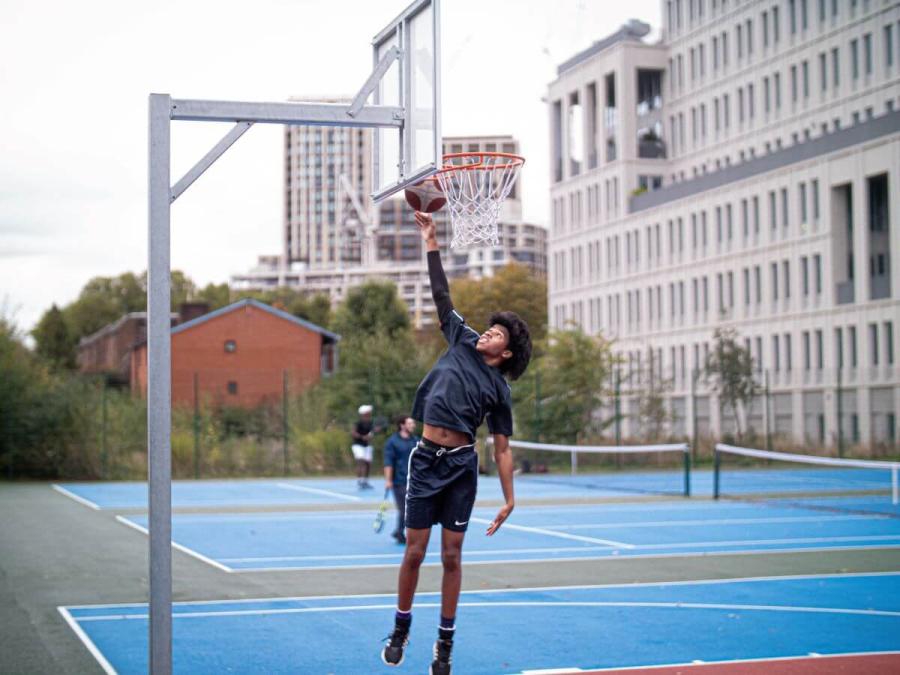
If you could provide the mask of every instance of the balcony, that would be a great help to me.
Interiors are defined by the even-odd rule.
[[[837,297],[837,304],[852,304],[855,300],[854,284],[852,280],[851,281],[839,282],[836,287]]]
[[[888,275],[870,276],[871,296],[872,300],[886,299],[891,297],[890,278]]]
[[[666,146],[664,141],[651,130],[649,130],[643,134],[639,133],[638,140],[638,157],[646,159],[666,159]]]

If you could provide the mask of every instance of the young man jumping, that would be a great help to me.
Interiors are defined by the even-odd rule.
[[[449,675],[457,606],[461,584],[461,548],[476,496],[479,459],[475,450],[476,429],[487,419],[505,503],[485,532],[489,537],[498,530],[514,509],[513,462],[508,440],[512,433],[511,394],[507,379],[514,380],[523,374],[531,357],[531,342],[527,324],[514,312],[498,312],[489,318],[489,328],[480,335],[466,324],[451,302],[448,283],[441,264],[434,223],[431,216],[418,212],[414,215],[426,246],[432,294],[448,348],[418,387],[412,416],[424,423],[422,439],[410,455],[406,502],[407,544],[398,582],[398,601],[394,628],[382,652],[382,661],[394,667],[402,663],[412,620],[412,605],[420,568],[426,551],[433,524],[442,524],[441,553],[443,567],[441,617],[430,670],[431,675]]]

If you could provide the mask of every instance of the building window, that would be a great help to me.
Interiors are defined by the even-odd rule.
[[[809,295],[809,273],[808,256],[801,256],[800,260],[801,270],[801,292],[804,298]]]
[[[809,371],[811,368],[811,352],[810,333],[807,331],[803,331],[801,335],[802,342],[803,358],[803,367],[805,371]]]
[[[892,25],[886,25],[884,28],[884,42],[885,64],[886,68],[892,67],[894,58],[893,49],[893,36]]]
[[[781,191],[782,217],[782,226],[786,229],[789,225],[789,215],[788,192],[787,188],[782,188]]]
[[[871,75],[873,69],[872,46],[872,37],[871,33],[868,33],[863,36],[863,49],[864,55],[865,75]]]
[[[843,353],[843,332],[842,328],[838,327],[834,329],[835,333],[835,362],[838,369],[842,368],[844,364]]]
[[[893,323],[890,321],[883,323],[885,347],[885,363],[888,365],[894,365]]]
[[[819,56],[820,84],[820,91],[824,93],[827,89],[827,83],[828,79],[827,74],[827,57],[825,52],[821,52]]]
[[[236,340],[226,340],[224,344],[224,351],[227,353],[234,353],[236,350]]]
[[[814,267],[814,288],[816,296],[822,294],[822,272],[821,255],[816,253],[813,257]]]
[[[784,260],[782,265],[783,271],[783,276],[784,298],[789,299],[791,294],[790,277],[790,264],[788,260]]]
[[[227,385],[227,391],[229,395],[238,395],[238,383],[235,381],[229,381]]]
[[[869,325],[870,344],[871,366],[879,366],[879,351],[878,328],[877,324],[873,323]]]
[[[824,367],[824,335],[822,330],[818,329],[814,332],[815,337],[816,355],[816,369],[821,371]]]
[[[820,216],[819,197],[819,182],[820,181],[816,180],[811,181],[812,191],[812,215],[814,221],[818,221]]]

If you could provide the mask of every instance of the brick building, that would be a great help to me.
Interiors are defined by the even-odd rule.
[[[317,382],[336,368],[339,336],[316,325],[253,299],[245,299],[172,328],[172,405],[193,405],[196,390],[201,401],[215,405],[253,407],[281,397],[286,372],[291,393],[296,393]],[[147,381],[147,344],[143,343],[132,351],[130,364],[132,392],[146,397]]]
[[[79,372],[89,374],[104,374],[110,382],[125,385],[129,383],[132,351],[139,345],[146,341],[146,312],[131,312],[79,341],[77,349],[77,361]],[[183,303],[179,309],[179,313],[171,313],[171,324],[175,326],[188,322],[208,312],[210,307],[205,303]]]

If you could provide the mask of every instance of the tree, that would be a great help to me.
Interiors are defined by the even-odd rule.
[[[247,298],[252,298],[287,312],[324,328],[329,326],[331,319],[331,303],[328,295],[319,293],[310,295],[296,289],[284,286],[273,289],[240,291],[236,295],[236,299]]]
[[[76,343],[73,339],[62,313],[55,304],[44,314],[32,332],[36,345],[36,353],[55,369],[74,369],[76,365],[75,351]]]
[[[596,416],[608,392],[607,385],[613,364],[611,343],[601,337],[587,335],[579,329],[551,332],[543,343],[540,357],[532,361],[525,376],[512,385],[517,423],[525,431],[521,435],[546,441],[576,444],[580,440],[606,427],[612,420],[595,423]]]
[[[65,307],[62,311],[73,340],[77,343],[80,338],[90,335],[128,313],[146,311],[147,272],[137,275],[127,272],[114,277],[96,277],[89,280],[82,289],[77,299]],[[171,275],[171,298],[170,305],[173,311],[196,295],[196,286],[190,278],[179,270],[172,270]]]
[[[371,281],[351,289],[335,313],[333,329],[347,339],[357,336],[372,336],[382,334],[390,336],[409,332],[410,322],[407,307],[397,293],[396,286],[391,282],[381,282]]]
[[[466,278],[454,279],[451,284],[451,293],[455,307],[470,323],[481,328],[488,328],[485,324],[493,312],[506,310],[516,312],[528,323],[533,342],[541,342],[546,335],[547,305],[547,288],[546,281],[530,272],[527,267],[517,264],[509,264],[498,270],[494,276],[478,280]]]
[[[706,381],[719,398],[720,409],[726,404],[731,408],[739,438],[742,434],[739,412],[739,405],[743,406],[745,410],[749,410],[754,399],[759,394],[759,387],[754,378],[752,357],[748,349],[737,343],[738,332],[732,328],[717,328],[714,334],[714,348],[706,359],[704,371]]]
[[[231,290],[227,283],[218,284],[210,283],[196,293],[195,299],[208,304],[211,310],[219,309],[228,305],[231,301]]]
[[[637,398],[638,406],[637,421],[643,439],[647,441],[654,441],[662,438],[666,425],[673,417],[666,408],[667,394],[672,390],[672,381],[664,378],[660,374],[650,372],[639,389]]]

